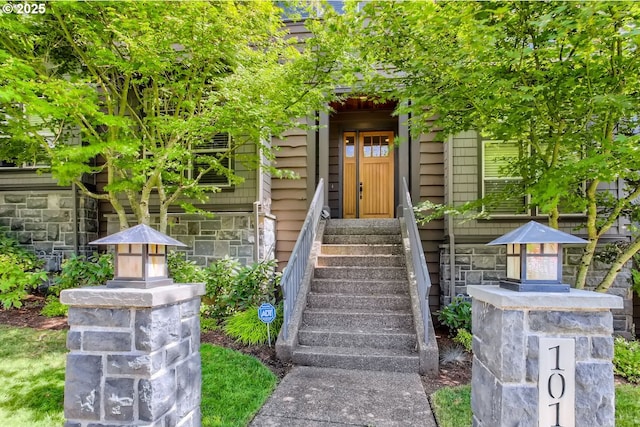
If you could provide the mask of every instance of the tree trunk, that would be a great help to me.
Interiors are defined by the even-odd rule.
[[[559,217],[559,211],[557,205],[555,207],[550,210],[549,215],[548,223],[551,228],[558,229],[559,227],[559,221],[558,223]]]
[[[149,208],[149,203],[147,202],[142,202],[141,200],[140,204],[140,208],[138,212],[138,223],[141,224],[150,225],[151,221],[151,218]]]
[[[159,231],[162,233],[167,234],[168,222],[168,207],[166,204],[162,203],[160,204],[159,217]]]
[[[116,212],[119,222],[120,230],[126,230],[129,226],[128,220],[125,208],[122,205],[118,199],[116,194],[112,192],[109,192],[109,201],[112,206]]]
[[[576,289],[584,289],[586,281],[587,274],[595,253],[598,241],[596,237],[595,239],[590,239],[585,248],[578,268],[575,286]]]
[[[638,239],[630,245],[623,253],[618,256],[611,266],[606,275],[600,283],[595,290],[598,292],[606,292],[611,286],[616,277],[626,262],[628,262],[634,255],[640,251],[640,239]]]
[[[589,183],[586,193],[586,197],[588,201],[587,212],[587,218],[586,225],[588,238],[588,242],[585,248],[578,268],[575,286],[576,289],[584,289],[589,267],[593,259],[600,236],[597,226],[597,212],[596,193],[599,180],[595,179]]]

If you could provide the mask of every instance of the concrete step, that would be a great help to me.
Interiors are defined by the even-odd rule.
[[[404,267],[404,257],[399,255],[320,255],[317,260],[317,266],[359,266],[363,267],[367,266],[388,267]]]
[[[363,280],[407,280],[407,275],[405,267],[316,267],[314,270],[314,278],[323,279]]]
[[[401,237],[399,232],[396,234],[384,234],[380,235],[372,234],[327,234],[325,233],[323,237],[323,243],[328,244],[360,244],[358,245],[367,244],[371,245],[384,244],[401,244]]]
[[[359,227],[343,226],[334,226],[328,225],[325,229],[324,235],[389,235],[400,234],[400,228],[397,223],[383,226]]]
[[[410,311],[411,303],[409,295],[376,295],[336,294],[325,294],[308,293],[307,302],[309,308],[344,309],[351,309],[356,310],[361,309],[365,309],[369,311],[378,310],[405,310]]]
[[[319,293],[359,294],[378,295],[383,294],[408,294],[408,284],[406,280],[352,280],[346,281],[339,279],[313,279],[311,285],[311,292]]]
[[[307,307],[304,311],[303,316],[303,325],[308,326],[314,326],[330,328],[334,327],[346,329],[360,329],[413,328],[413,318],[411,313],[407,311],[372,309],[373,310],[361,308],[357,310],[347,309],[342,310],[338,309],[331,309],[311,308]]]
[[[400,222],[396,219],[333,219],[328,221],[324,231],[329,234],[392,234],[396,233],[400,234]]]
[[[322,367],[331,367],[335,368],[400,372],[418,372],[419,366],[419,360],[416,353],[399,350],[344,347],[333,347],[299,346],[293,353],[292,358],[294,364]]]
[[[403,255],[403,249],[401,245],[395,244],[365,245],[345,245],[323,244],[321,247],[321,254],[324,255]]]
[[[331,328],[313,327],[315,328],[308,327],[300,330],[298,336],[300,344],[306,346],[341,347],[363,347],[372,348],[395,349],[410,351],[414,351],[416,347],[416,334],[410,330],[389,328],[382,330],[347,330]]]
[[[399,227],[399,220],[395,218],[390,218],[386,219],[331,219],[327,221],[326,228],[365,228],[367,229],[383,227]]]

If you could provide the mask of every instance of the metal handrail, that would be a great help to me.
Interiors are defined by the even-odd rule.
[[[320,179],[299,235],[281,279],[281,286],[283,291],[284,303],[284,313],[282,329],[284,339],[288,339],[288,329],[291,317],[293,313],[299,291],[316,234],[318,224],[324,204],[324,186],[323,179]]]
[[[428,332],[429,328],[427,326],[431,320],[428,301],[431,284],[430,278],[418,229],[413,206],[407,184],[406,180],[403,176],[403,192],[402,203],[403,215],[407,229],[411,251],[413,269],[418,288],[421,312],[423,319],[425,338],[425,343],[428,342]]]

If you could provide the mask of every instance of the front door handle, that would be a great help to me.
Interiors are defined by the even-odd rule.
[[[363,184],[361,181],[359,184],[359,197],[362,201],[363,195]]]

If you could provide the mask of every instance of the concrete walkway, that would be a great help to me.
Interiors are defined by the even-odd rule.
[[[322,427],[347,425],[352,426],[392,426],[437,427],[419,376],[415,374],[296,366],[285,377],[249,426],[254,427]]]

